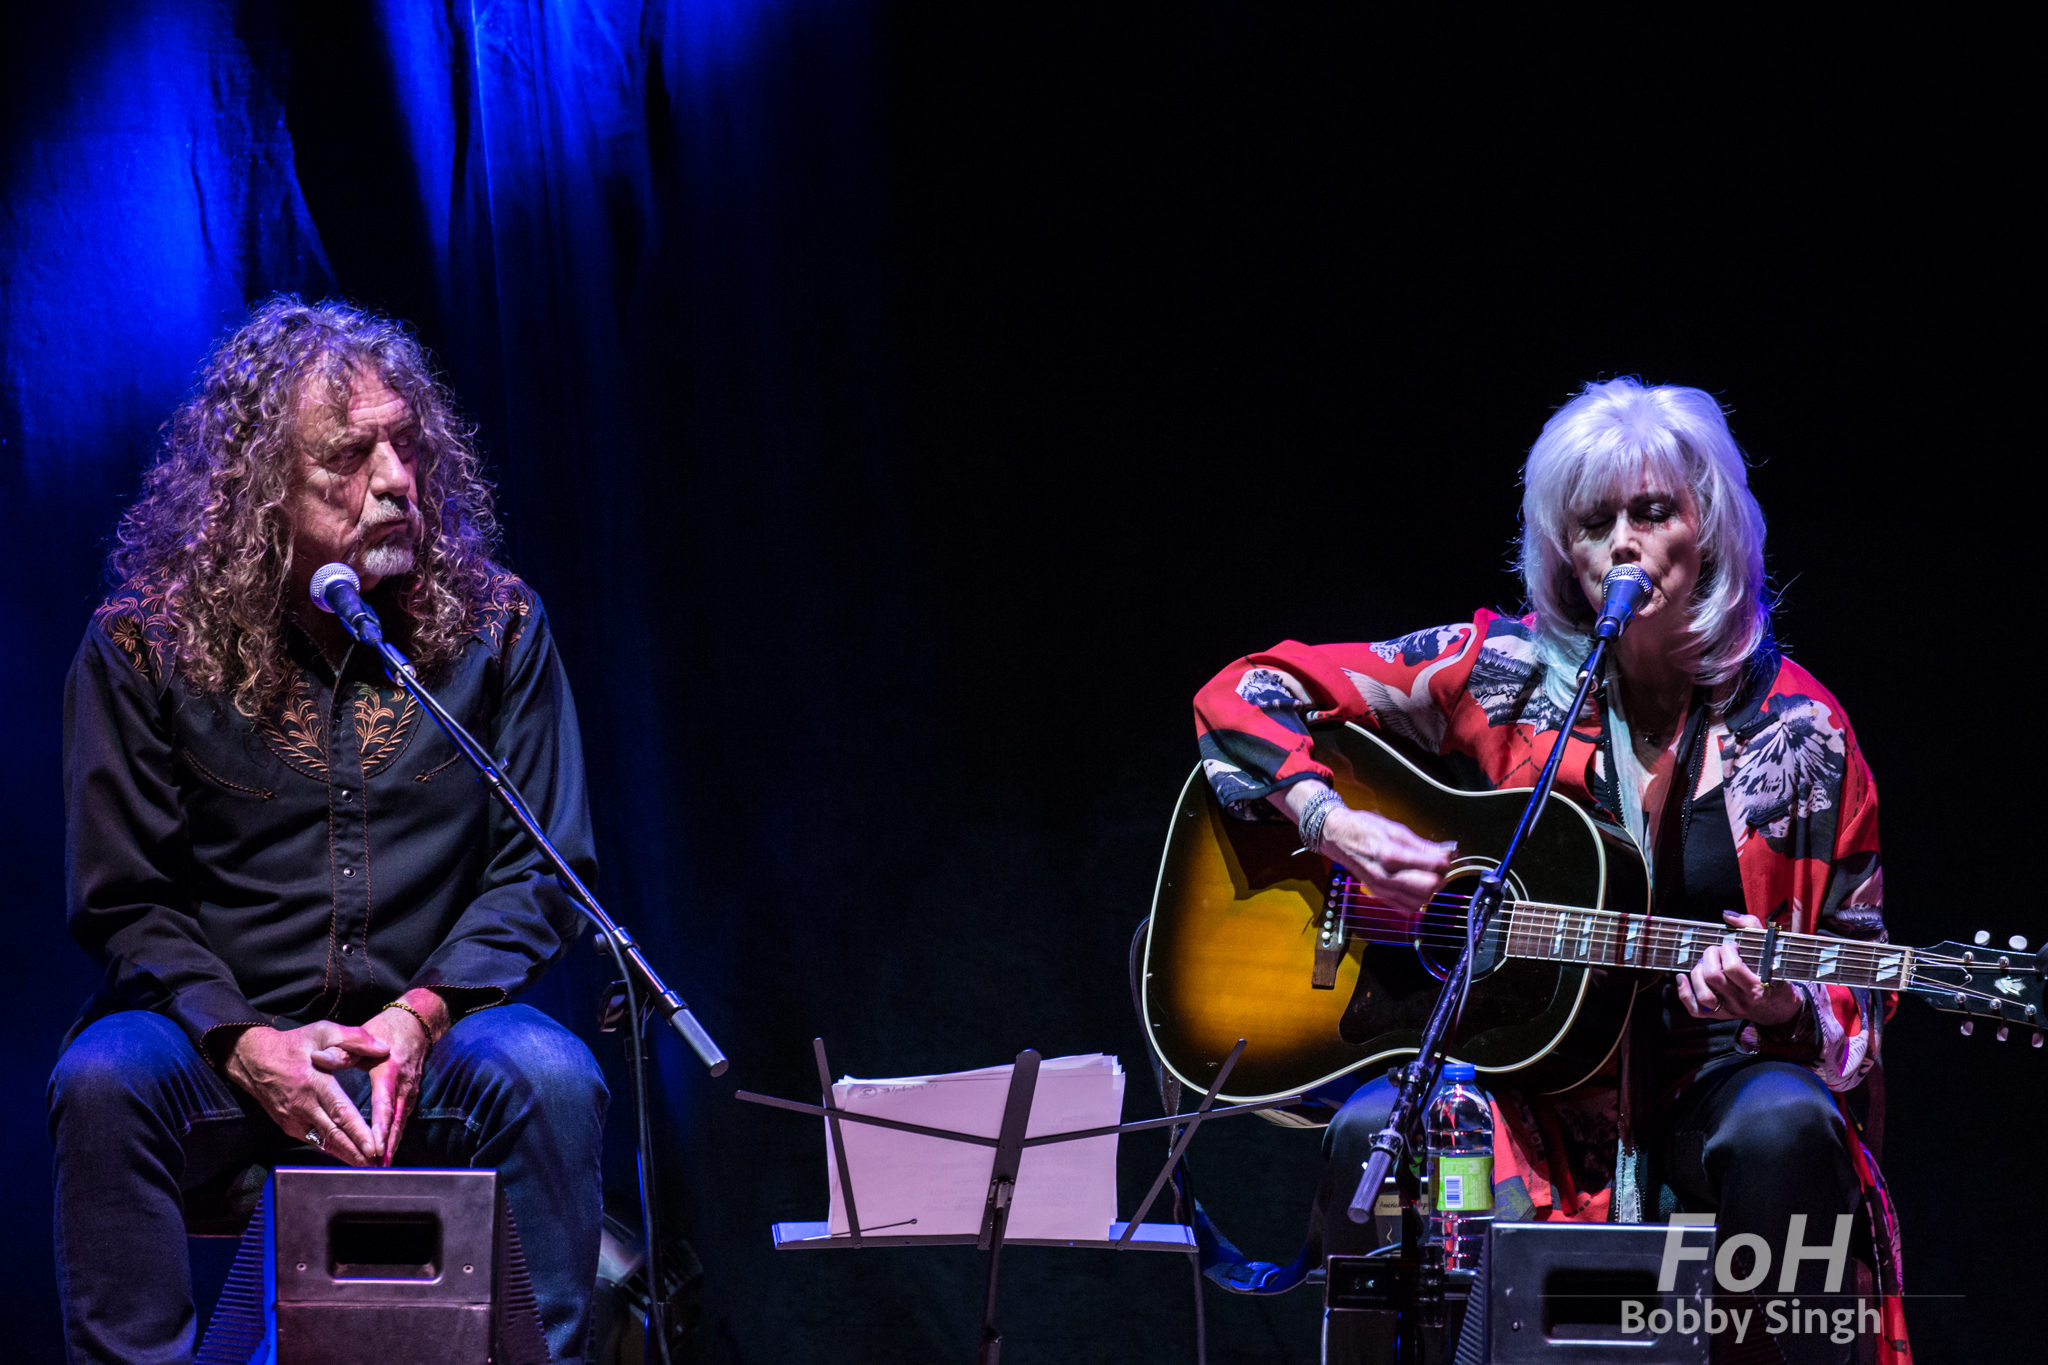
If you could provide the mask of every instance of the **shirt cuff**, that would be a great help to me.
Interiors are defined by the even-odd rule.
[[[1819,1061],[1823,1051],[1816,1004],[1811,993],[1797,983],[1789,983],[1800,997],[1800,1009],[1783,1024],[1763,1025],[1752,1022],[1746,1023],[1738,1039],[1744,1050],[1809,1066]]]
[[[461,1019],[485,1009],[504,1004],[509,998],[508,992],[501,987],[491,986],[476,987],[445,984],[435,984],[426,986],[442,999],[448,1010],[448,1026],[451,1030]],[[420,988],[416,985],[407,989]]]
[[[250,1004],[230,982],[208,980],[179,989],[168,1003],[158,1007],[185,1031],[197,1050],[218,1066],[224,1063],[236,1037],[247,1027],[270,1026],[270,1018]]]

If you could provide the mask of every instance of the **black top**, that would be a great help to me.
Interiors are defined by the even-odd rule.
[[[1724,927],[1723,911],[1746,911],[1734,842],[1727,816],[1723,786],[1719,783],[1693,800],[1679,818],[1683,839],[1682,855],[1659,873],[1670,878],[1669,884],[1660,887],[1659,914],[1669,917],[1701,921]],[[1678,994],[1675,977],[1668,977],[1660,991],[1660,1044],[1657,1051],[1656,1078],[1660,1090],[1712,1057],[1734,1052],[1742,1020],[1700,1020],[1687,1012]]]
[[[106,965],[106,980],[71,1032],[116,1009],[152,1009],[178,1022],[202,1050],[211,1031],[245,1024],[359,1023],[411,987],[437,988],[456,1015],[501,1001],[537,979],[580,923],[578,911],[435,723],[384,678],[374,653],[356,646],[335,675],[300,631],[288,632],[299,673],[280,708],[254,721],[225,697],[196,690],[170,665],[171,616],[149,584],[128,584],[97,612],[67,679],[65,705],[68,919],[74,938]],[[513,576],[494,579],[494,608],[435,686],[441,701],[490,749],[580,876],[596,878],[580,743],[569,687],[537,598]],[[377,604],[385,621],[403,630],[402,612],[389,600]]]

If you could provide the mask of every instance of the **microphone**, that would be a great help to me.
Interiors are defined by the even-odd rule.
[[[1617,565],[1606,575],[1603,585],[1603,601],[1592,633],[1595,639],[1612,641],[1618,637],[1632,618],[1639,604],[1650,595],[1653,585],[1647,573],[1635,565]]]
[[[361,600],[359,576],[345,563],[333,562],[325,565],[315,572],[310,582],[310,596],[320,609],[337,615],[352,636],[361,643],[374,645],[382,642],[381,623],[372,609]]]

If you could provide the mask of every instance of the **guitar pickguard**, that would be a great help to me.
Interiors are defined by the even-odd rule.
[[[1363,1046],[1384,1035],[1412,1031],[1418,1038],[1442,984],[1411,950],[1376,944],[1366,948],[1354,993],[1341,1019],[1338,1033],[1348,1043]],[[1455,1039],[1461,1046],[1477,1044],[1485,1051],[1499,1030],[1513,1029],[1542,1014],[1557,999],[1560,973],[1548,964],[1511,961],[1476,986],[1468,998]]]

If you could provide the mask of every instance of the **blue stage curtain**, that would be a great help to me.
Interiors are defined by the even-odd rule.
[[[10,655],[0,700],[14,717],[0,819],[26,857],[9,869],[17,965],[0,996],[8,1120],[0,1131],[0,1209],[23,1234],[0,1245],[10,1357],[53,1360],[58,1352],[41,1095],[56,1041],[94,976],[63,930],[57,698],[62,675],[97,595],[108,532],[207,347],[255,301],[275,291],[350,297],[414,321],[479,424],[509,528],[508,559],[544,593],[573,673],[592,760],[607,899],[708,1022],[739,1040],[771,1002],[740,986],[753,954],[781,966],[796,948],[751,943],[776,906],[800,906],[822,872],[755,813],[796,802],[804,772],[855,770],[831,640],[855,627],[840,606],[859,575],[819,592],[830,551],[808,547],[804,532],[884,489],[882,473],[853,474],[875,436],[881,251],[871,18],[863,5],[509,0],[285,6],[215,0],[90,1],[12,17],[0,41],[6,119],[0,229],[0,524],[19,552],[0,610]],[[692,1213],[733,1155],[708,1152],[704,1134],[732,1116],[726,1085],[712,1097],[692,1054],[666,1040],[656,1081],[674,1232],[762,1240],[762,1206],[711,1210],[702,1230]],[[579,947],[538,993],[614,1062],[618,1044],[589,1027],[608,967]],[[619,1212],[632,1217],[629,1099],[615,1065],[609,1180]],[[821,446],[847,462],[822,490],[807,462]],[[808,1187],[817,1172],[793,1160],[775,1178]],[[724,882],[701,867],[704,841],[719,843]],[[856,811],[848,839],[878,837]]]

